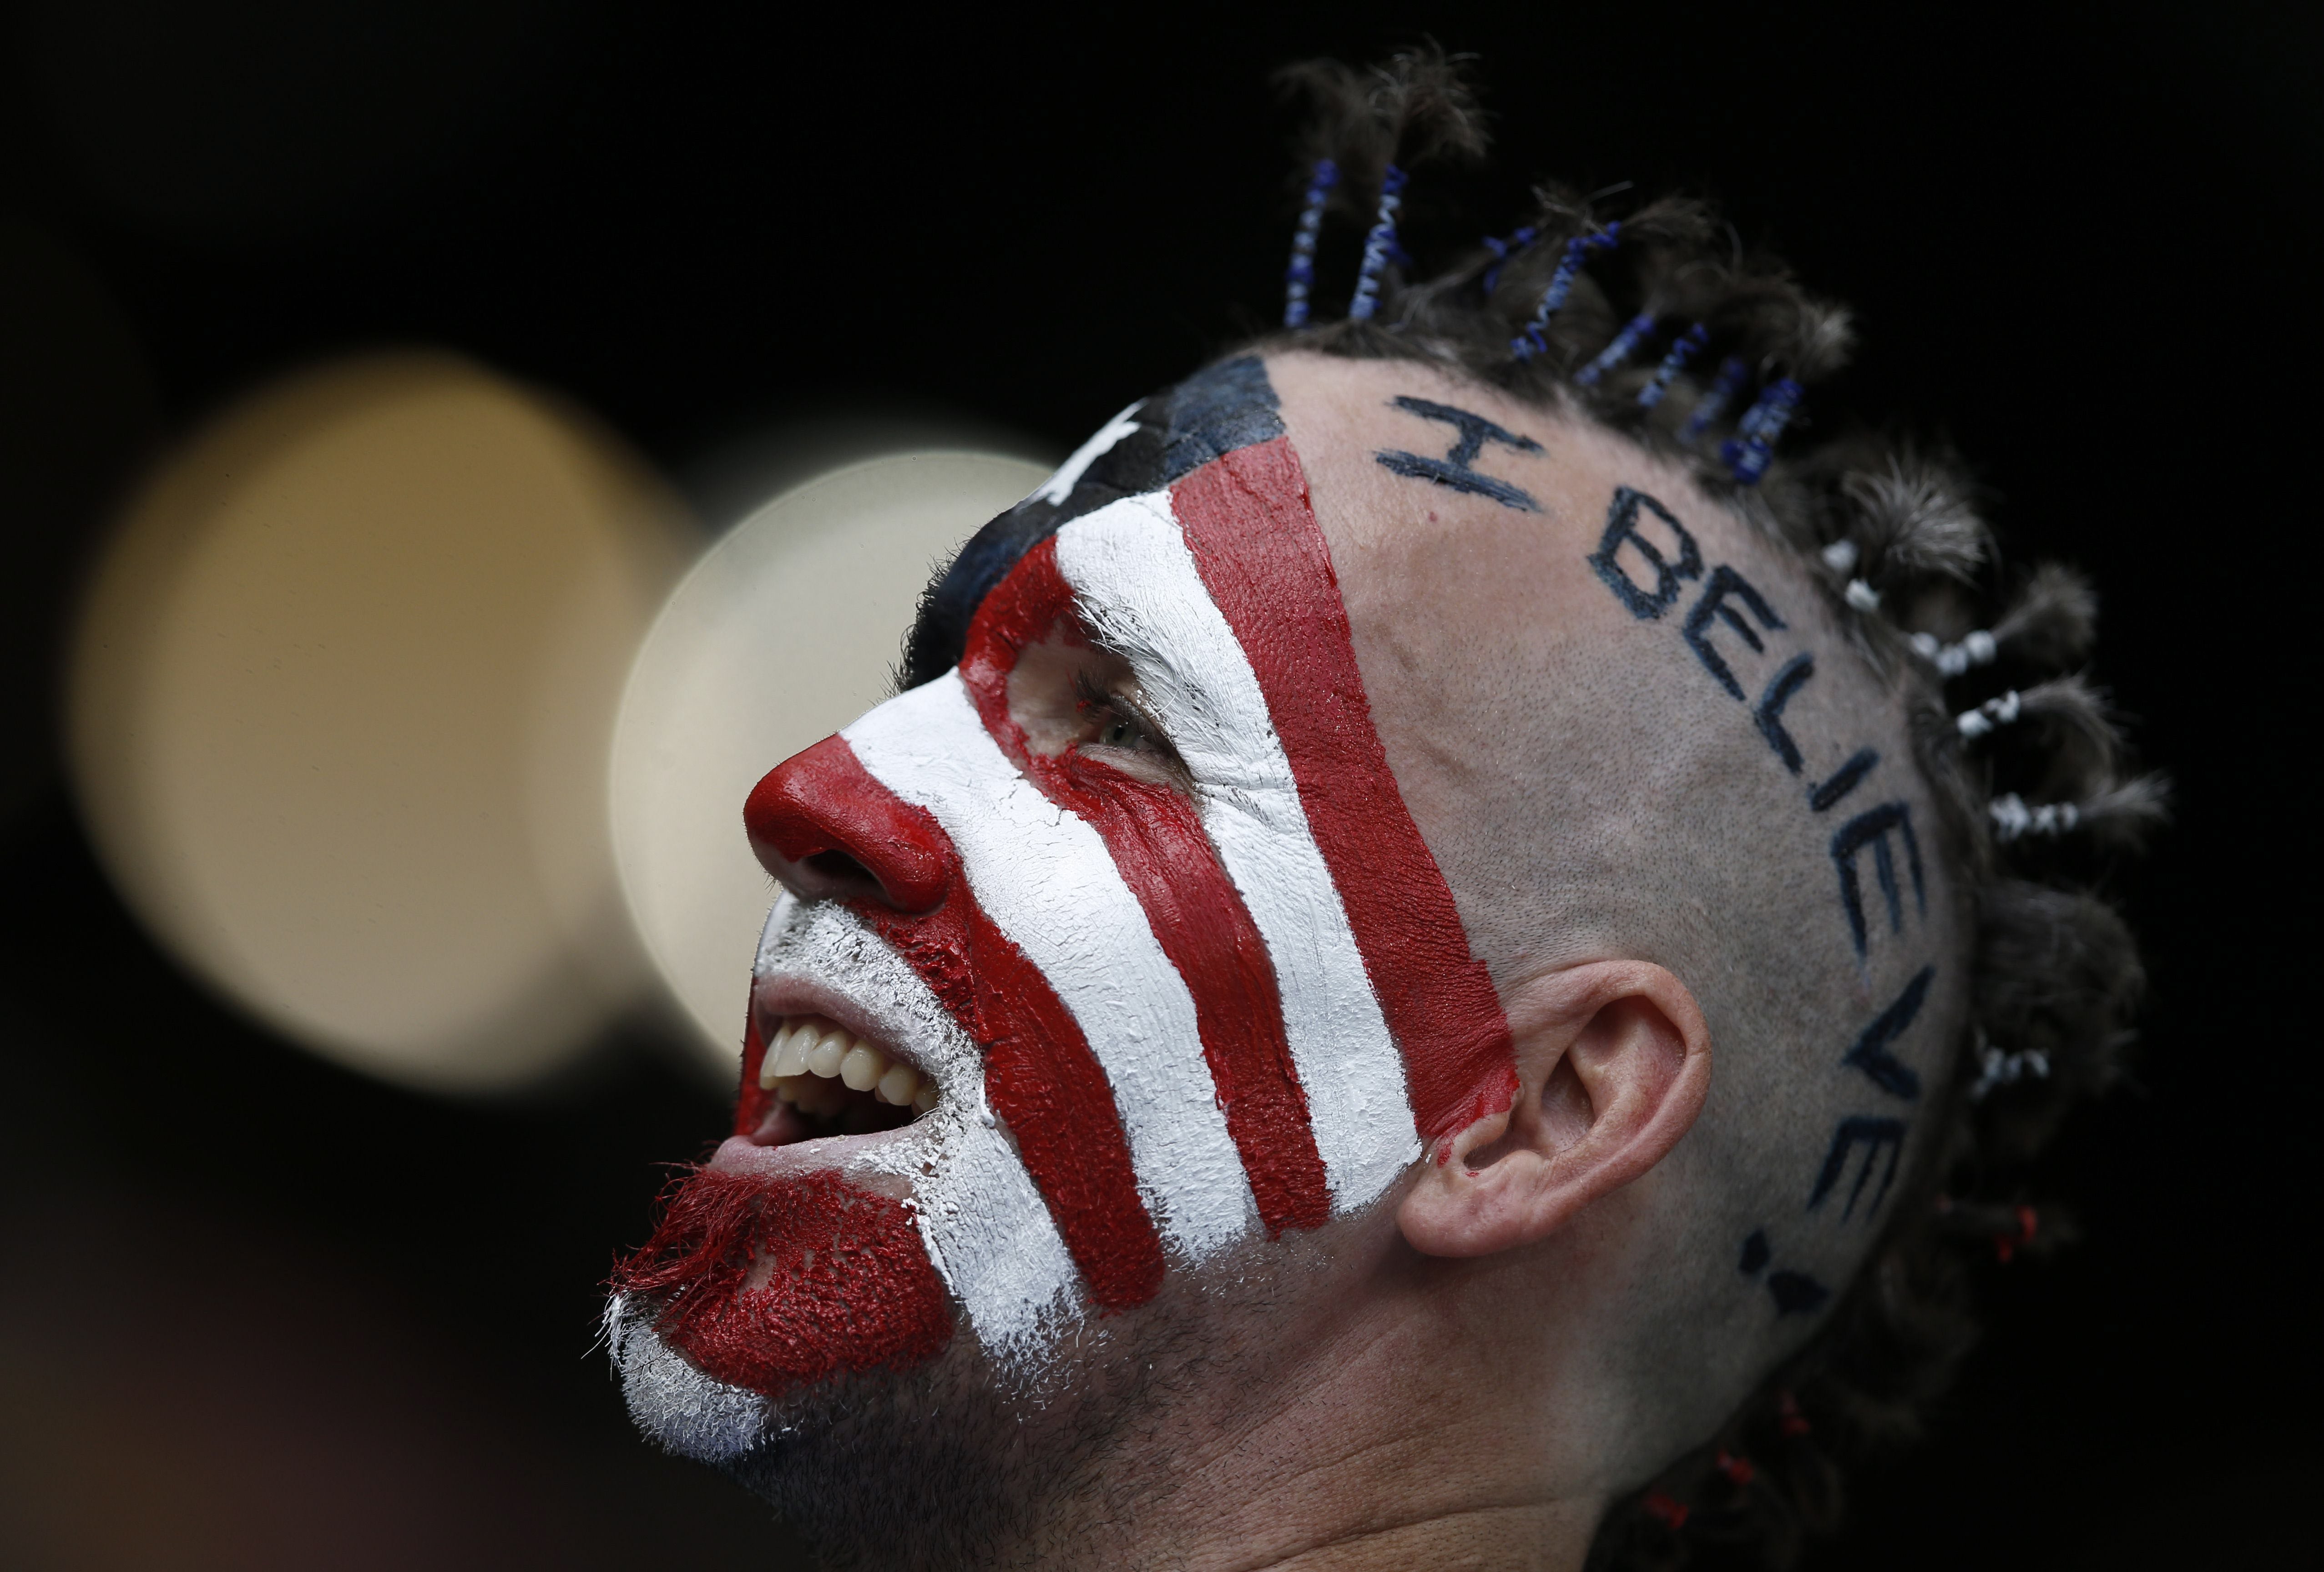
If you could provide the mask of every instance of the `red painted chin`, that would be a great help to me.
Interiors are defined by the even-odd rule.
[[[650,1322],[663,1340],[713,1378],[771,1395],[845,1372],[908,1368],[936,1356],[951,1340],[952,1318],[943,1284],[926,1253],[909,1209],[900,1201],[852,1185],[833,1169],[814,1167],[771,1178],[708,1169],[696,1171],[669,1195],[651,1240],[616,1269],[612,1287],[658,1305]]]

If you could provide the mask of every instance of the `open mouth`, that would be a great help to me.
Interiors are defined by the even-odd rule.
[[[761,1146],[779,1146],[835,1135],[862,1135],[899,1127],[935,1108],[941,1096],[937,1083],[890,1050],[818,1014],[778,1016],[767,1041],[759,1075],[759,1088],[774,1094],[750,1140]]]

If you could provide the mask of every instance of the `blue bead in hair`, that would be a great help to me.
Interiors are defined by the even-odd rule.
[[[1675,341],[1660,363],[1653,379],[1638,393],[1637,400],[1639,407],[1648,409],[1657,406],[1666,393],[1670,384],[1708,338],[1707,326],[1699,320]]]
[[[1536,235],[1536,231],[1532,225],[1519,227],[1506,240],[1488,236],[1483,243],[1497,259],[1482,276],[1481,288],[1489,296],[1494,289],[1503,263],[1510,257],[1531,244]]]
[[[1403,255],[1397,243],[1396,216],[1401,205],[1401,194],[1406,180],[1406,172],[1391,162],[1384,170],[1377,218],[1367,236],[1354,294],[1347,312],[1351,320],[1370,320],[1377,309],[1381,273],[1390,261]]]
[[[1563,305],[1589,251],[1611,247],[1616,244],[1621,225],[1618,220],[1600,234],[1581,235],[1568,241],[1563,257],[1534,315],[1522,333],[1510,342],[1512,354],[1521,361],[1547,350],[1545,331],[1548,321]]]
[[[1754,485],[1762,478],[1772,459],[1773,448],[1799,402],[1803,390],[1795,381],[1786,376],[1766,386],[1738,423],[1737,436],[1721,446],[1720,457],[1740,484]]]
[[[1706,428],[1719,418],[1741,386],[1747,375],[1747,366],[1739,357],[1729,356],[1722,363],[1719,373],[1712,385],[1697,402],[1683,429],[1683,439],[1692,442],[1699,438]]]
[[[1327,158],[1315,161],[1295,235],[1288,270],[1284,322],[1286,327],[1300,327],[1308,324],[1314,276],[1314,262],[1323,215],[1331,189],[1336,185],[1339,171],[1335,161]]]
[[[1641,340],[1653,332],[1657,318],[1651,311],[1640,313],[1623,327],[1601,354],[1582,368],[1576,375],[1575,382],[1585,386],[1594,386],[1606,372],[1628,359]]]

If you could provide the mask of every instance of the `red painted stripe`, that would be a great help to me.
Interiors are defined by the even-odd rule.
[[[1202,1045],[1226,1122],[1268,1232],[1321,1226],[1331,1215],[1328,1182],[1288,1043],[1272,960],[1255,924],[1206,836],[1194,804],[1174,789],[1135,778],[1071,749],[1056,758],[1030,754],[1008,707],[1007,681],[1024,646],[1055,636],[1084,641],[1073,611],[1073,592],[1056,567],[1054,536],[1033,547],[984,602],[970,629],[960,672],[990,732],[1046,795],[1096,829],[1193,998]]]
[[[1328,547],[1311,507],[1305,474],[1286,437],[1231,453],[1186,476],[1173,490],[1174,509],[1201,576],[1254,667],[1296,781],[1309,824],[1337,886],[1366,969],[1402,1054],[1419,1135],[1432,1141],[1508,1106],[1517,1086],[1510,1030],[1488,972],[1471,952],[1451,892],[1403,802],[1372,722]]]
[[[784,763],[754,790],[746,814],[752,834],[787,855],[804,854],[801,834],[845,850],[890,888],[901,864],[943,869],[942,899],[933,909],[914,915],[872,900],[855,908],[918,973],[985,1054],[985,1097],[1009,1130],[1096,1303],[1108,1310],[1142,1304],[1158,1292],[1164,1265],[1159,1236],[1139,1192],[1129,1147],[1109,1082],[1073,1016],[1043,975],[977,904],[950,838],[927,811],[904,802],[868,772],[843,738],[833,737]]]
[[[879,907],[865,912],[877,931],[912,965],[985,1053],[985,1093],[991,1108],[1004,1121],[1097,1305],[1111,1310],[1145,1303],[1159,1290],[1164,1266],[1159,1236],[1137,1187],[1131,1157],[1109,1083],[1073,1017],[1039,971],[963,889],[933,915],[915,919]]]

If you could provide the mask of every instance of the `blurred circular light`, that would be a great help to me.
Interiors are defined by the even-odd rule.
[[[622,884],[634,922],[707,1067],[729,1084],[736,1072],[752,961],[775,889],[746,845],[740,814],[748,791],[773,765],[841,728],[887,696],[918,597],[932,573],[990,518],[1016,503],[1047,477],[1047,466],[999,454],[954,451],[896,453],[835,471],[770,501],[715,543],[669,599],[640,652],[622,704],[612,768],[614,839]]]
[[[265,1022],[341,1063],[420,1089],[476,1092],[521,1085],[558,1067],[637,998],[648,978],[622,909],[606,815],[605,769],[622,682],[645,628],[699,542],[675,500],[617,442],[576,413],[448,354],[371,356],[289,380],[251,397],[201,432],[143,489],[96,572],[69,654],[68,754],[81,809],[102,860],[134,908],[183,962]]]

